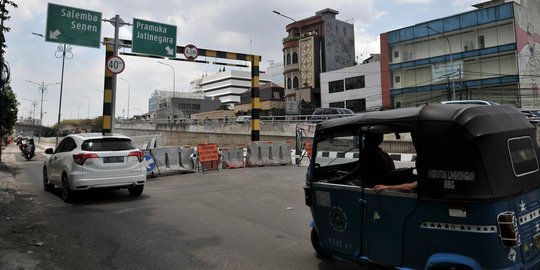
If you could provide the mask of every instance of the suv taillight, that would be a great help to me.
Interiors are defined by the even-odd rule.
[[[513,211],[508,211],[499,214],[497,218],[497,222],[499,231],[499,236],[501,239],[502,245],[507,248],[512,247],[516,247],[520,246],[520,238],[517,224],[517,220]]]
[[[144,153],[141,151],[133,151],[128,154],[128,156],[136,156],[138,158],[139,162],[142,162],[144,159]]]
[[[75,163],[82,166],[83,164],[84,166],[85,161],[90,158],[99,158],[99,156],[97,154],[93,153],[79,153],[81,154],[77,154],[73,155],[73,159]]]

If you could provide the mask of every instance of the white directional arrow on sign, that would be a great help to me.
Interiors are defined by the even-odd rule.
[[[166,50],[168,55],[174,55],[174,53],[173,49],[172,49],[168,46],[164,49]]]
[[[58,37],[61,33],[57,28],[53,33],[51,30],[49,37],[49,39],[58,39]]]

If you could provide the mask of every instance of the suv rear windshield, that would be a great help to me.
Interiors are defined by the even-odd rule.
[[[84,141],[81,146],[81,149],[85,151],[92,151],[96,152],[103,151],[114,151],[131,150],[136,148],[132,141],[130,139],[118,138],[102,138],[100,139],[92,139]]]

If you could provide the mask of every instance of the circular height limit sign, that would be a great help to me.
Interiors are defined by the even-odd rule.
[[[123,71],[125,67],[125,63],[122,58],[121,58],[117,56],[112,56],[107,59],[106,67],[110,72],[114,74],[118,74],[122,72]]]
[[[184,55],[187,59],[191,61],[197,58],[198,54],[198,50],[197,47],[191,44],[184,46],[184,52],[183,50]]]

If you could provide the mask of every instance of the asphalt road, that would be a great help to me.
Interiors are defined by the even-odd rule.
[[[64,264],[55,264],[61,269],[333,269],[372,269],[340,260],[324,261],[316,257],[310,243],[309,233],[310,211],[304,204],[303,185],[307,167],[288,166],[233,169],[201,173],[182,174],[149,179],[140,198],[131,198],[126,190],[98,191],[80,193],[80,200],[74,204],[66,204],[61,200],[59,190],[52,193],[42,191],[41,172],[43,155],[39,154],[34,160],[26,161],[19,156],[16,163],[19,169],[15,177],[21,192],[31,198],[46,227],[56,231],[52,236],[43,237],[46,245],[57,237],[65,249],[57,249],[55,256],[62,256]]]

